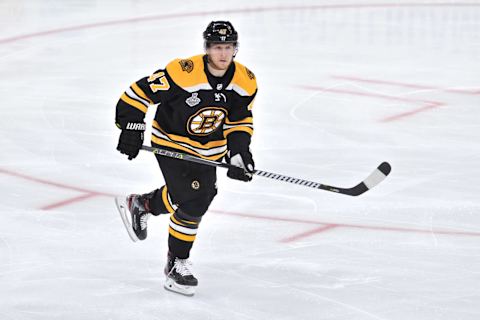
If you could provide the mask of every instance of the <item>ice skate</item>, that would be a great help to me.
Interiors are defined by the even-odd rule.
[[[196,288],[198,284],[198,280],[193,276],[191,269],[191,263],[188,259],[184,259],[174,258],[169,254],[167,264],[164,271],[166,276],[165,289],[188,296],[193,296]]]
[[[126,197],[116,197],[115,200],[116,205],[120,213],[122,220],[131,239],[135,242],[139,240],[144,240],[147,236],[147,221],[151,214],[148,211],[145,207],[145,203],[146,199],[141,195],[133,194]]]

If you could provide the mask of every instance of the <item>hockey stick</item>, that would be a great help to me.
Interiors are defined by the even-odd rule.
[[[362,194],[382,182],[391,171],[391,165],[387,162],[383,162],[364,180],[352,188],[341,188],[319,183],[269,172],[260,170],[256,170],[252,173],[256,175],[272,179],[291,183],[317,189],[353,196],[357,196]],[[235,168],[237,167],[230,164],[204,159],[187,154],[148,146],[142,146],[142,150],[148,151],[163,156],[188,161],[211,166],[226,168]]]

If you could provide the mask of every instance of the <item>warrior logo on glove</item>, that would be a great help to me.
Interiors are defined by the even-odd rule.
[[[126,130],[144,131],[145,131],[146,127],[145,123],[136,123],[128,122],[126,126]]]

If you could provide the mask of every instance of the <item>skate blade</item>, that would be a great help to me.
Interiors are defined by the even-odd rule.
[[[126,229],[128,234],[133,242],[137,242],[139,240],[134,231],[131,222],[128,217],[129,215],[127,206],[126,202],[126,198],[122,196],[123,197],[115,197],[115,202],[123,223]]]
[[[167,278],[166,283],[165,281],[164,287],[166,290],[184,295],[190,297],[194,295],[195,293],[196,286],[189,286],[177,284],[173,279]]]

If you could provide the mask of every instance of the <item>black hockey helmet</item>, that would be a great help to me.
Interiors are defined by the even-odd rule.
[[[232,43],[237,46],[238,34],[231,23],[228,21],[213,21],[209,23],[206,29],[203,33],[204,43],[205,41],[205,47],[207,47],[212,43]]]

